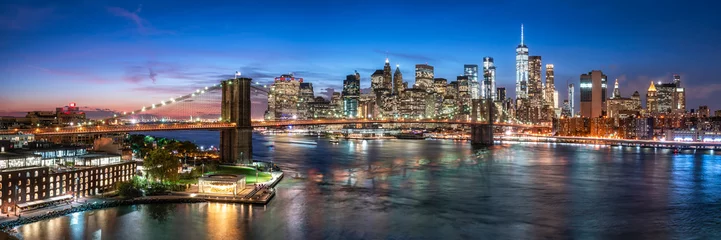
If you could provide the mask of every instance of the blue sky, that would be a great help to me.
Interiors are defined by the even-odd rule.
[[[637,90],[644,96],[650,81],[670,81],[672,73],[680,74],[689,94],[688,109],[708,104],[713,110],[720,108],[721,83],[716,70],[721,63],[718,43],[721,38],[721,22],[715,12],[721,4],[710,1],[484,1],[330,1],[229,1],[225,4],[193,1],[71,1],[60,4],[54,1],[10,1],[0,3],[0,99],[0,115],[14,115],[31,110],[49,110],[73,101],[92,109],[126,111],[215,83],[237,71],[262,82],[270,82],[272,77],[291,72],[313,83],[317,94],[328,88],[340,89],[344,76],[358,70],[363,77],[362,87],[369,87],[369,74],[382,67],[386,54],[394,65],[399,64],[406,80],[413,84],[413,65],[427,62],[435,67],[436,76],[451,79],[462,73],[463,64],[480,64],[483,56],[494,57],[497,67],[498,85],[507,87],[512,97],[515,78],[514,50],[520,39],[520,25],[525,24],[525,38],[531,55],[542,55],[543,64],[554,63],[560,99],[566,99],[566,82],[578,84],[580,74],[596,69],[602,70],[611,79],[619,78],[622,94],[627,96]],[[260,100],[254,107],[256,117],[266,109]]]

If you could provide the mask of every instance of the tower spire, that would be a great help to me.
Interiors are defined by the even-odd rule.
[[[524,28],[522,23],[521,28],[521,45],[525,44],[524,43]]]

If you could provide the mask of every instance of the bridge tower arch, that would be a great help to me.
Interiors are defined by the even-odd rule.
[[[221,121],[235,123],[235,127],[231,129],[222,129],[220,135],[220,143],[221,161],[225,163],[246,164],[252,163],[252,137],[251,114],[251,78],[236,78],[223,81],[222,86]]]
[[[473,123],[471,126],[471,141],[472,145],[487,146],[491,146],[494,144],[493,137],[493,126],[494,118],[493,120],[494,110],[493,112],[494,104],[492,99],[472,99],[472,107],[471,120]],[[478,121],[479,114],[483,114],[487,124],[476,124]],[[481,107],[486,104],[485,108]]]

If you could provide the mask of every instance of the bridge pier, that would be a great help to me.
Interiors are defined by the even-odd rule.
[[[488,99],[483,100],[479,99],[472,99],[472,109],[471,118],[474,123],[478,122],[478,116],[482,114],[486,115],[487,124],[471,124],[471,141],[472,145],[485,146],[490,146],[494,145],[494,140],[493,136],[494,132],[493,121],[493,104],[492,100]],[[486,104],[485,108],[481,107]]]
[[[222,94],[221,121],[229,122],[236,124],[235,128],[221,130],[221,139],[220,143],[221,161],[227,163],[248,164],[252,163],[252,144],[251,105],[250,92],[252,79],[248,78],[237,78],[228,80],[222,82]]]

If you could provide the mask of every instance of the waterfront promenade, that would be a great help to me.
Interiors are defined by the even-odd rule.
[[[547,136],[525,135],[518,136],[504,136],[496,137],[496,140],[503,141],[532,142],[566,143],[581,144],[607,145],[616,146],[647,147],[661,148],[680,149],[718,150],[721,150],[721,142],[693,142],[671,141],[643,140],[606,138],[583,137],[565,136]]]

